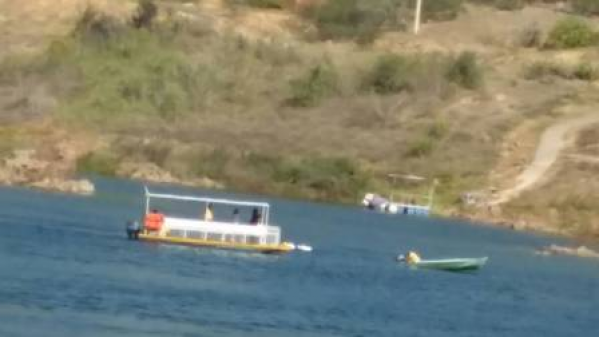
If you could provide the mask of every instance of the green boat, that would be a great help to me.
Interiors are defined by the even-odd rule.
[[[451,271],[464,271],[475,270],[480,268],[486,264],[488,257],[483,257],[481,258],[454,258],[446,259],[426,260],[422,260],[417,262],[409,263],[406,262],[408,265],[416,268],[433,269]]]

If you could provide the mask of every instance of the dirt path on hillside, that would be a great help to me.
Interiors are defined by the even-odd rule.
[[[570,154],[566,156],[568,157],[567,158],[576,162],[586,163],[595,164],[599,164],[599,157],[597,156],[581,154]]]
[[[572,139],[571,135],[579,131],[584,127],[595,123],[599,123],[599,113],[595,112],[576,118],[559,122],[545,130],[541,137],[535,153],[534,159],[517,178],[515,186],[498,192],[497,196],[488,203],[491,205],[498,205],[509,201],[516,197],[523,191],[531,187],[545,178],[563,150],[571,143]]]

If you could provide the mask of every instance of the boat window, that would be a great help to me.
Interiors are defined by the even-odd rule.
[[[182,230],[172,229],[168,231],[167,236],[175,237],[179,237],[181,238],[185,237],[185,231]]]
[[[245,243],[245,236],[241,234],[238,234],[233,236],[234,240],[234,242],[239,243]]]
[[[200,231],[190,230],[188,231],[187,232],[187,236],[188,238],[197,239],[203,239],[204,237],[204,233]]]
[[[247,244],[259,244],[260,242],[260,238],[257,236],[247,236]]]
[[[225,234],[224,237],[224,241],[230,243],[235,242],[235,236],[232,234]]]
[[[208,233],[207,238],[207,240],[214,241],[222,241],[223,239],[223,234],[219,233]]]
[[[276,235],[268,235],[266,238],[266,244],[271,244],[269,245],[277,244],[279,243],[278,236]]]

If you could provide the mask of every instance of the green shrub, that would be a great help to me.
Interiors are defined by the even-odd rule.
[[[448,83],[454,83],[466,89],[476,89],[482,86],[484,75],[483,69],[478,65],[476,54],[465,52],[455,57],[450,57],[431,54],[407,55],[385,54],[378,57],[373,66],[365,75],[362,81],[362,89],[380,94],[391,94],[409,91],[427,92],[433,88],[437,88],[436,95],[444,95],[448,91],[438,88],[449,88]]]
[[[451,82],[456,84],[464,88],[473,90],[479,88],[483,82],[483,71],[478,63],[476,54],[471,52],[463,52],[449,64],[446,74],[446,78]]]
[[[304,14],[314,22],[318,30],[320,38],[325,40],[330,39],[353,39],[363,43],[367,43],[373,41],[378,35],[386,24],[395,22],[396,17],[394,14],[397,7],[397,1],[381,0],[337,0],[333,1],[325,1],[321,5],[308,7]]]
[[[107,176],[115,176],[118,168],[118,159],[114,156],[110,154],[105,152],[100,151],[98,152],[91,152],[78,158],[76,167],[78,172],[85,173],[92,173]]]
[[[423,0],[422,15],[424,20],[453,20],[458,16],[462,9],[463,4],[464,0],[428,0],[430,1]]]
[[[73,35],[81,41],[93,43],[101,43],[121,34],[125,27],[116,19],[98,11],[92,7],[87,7],[75,24],[73,31]]]
[[[189,170],[191,174],[197,177],[208,177],[212,179],[221,179],[228,176],[227,168],[234,160],[232,154],[224,148],[216,148],[209,152],[199,152],[193,155],[189,164],[190,165]]]
[[[370,181],[369,176],[359,164],[350,158],[342,157],[331,157],[311,156],[297,157],[273,155],[251,152],[235,155],[225,149],[216,149],[212,152],[198,153],[190,163],[193,174],[218,180],[240,189],[246,189],[254,192],[258,190],[265,193],[275,193],[290,196],[324,200],[353,201],[365,190]]]
[[[428,137],[424,137],[417,140],[410,145],[406,154],[409,157],[424,157],[430,155],[434,149],[434,140]]]
[[[252,171],[252,174],[256,175],[270,178],[274,176],[282,164],[284,160],[280,157],[275,155],[271,155],[253,152],[248,152],[250,153],[245,153],[242,157],[242,166]]]
[[[310,69],[306,75],[298,79],[291,81],[291,96],[288,100],[288,103],[293,106],[300,107],[308,107],[317,105],[321,100],[335,93],[338,89],[338,75],[334,66],[330,64],[320,64]]]
[[[254,57],[259,60],[269,65],[278,66],[283,66],[300,63],[302,59],[296,48],[288,45],[284,42],[276,41],[267,42],[263,40],[258,40],[252,47]]]
[[[165,142],[150,142],[150,143],[142,145],[140,149],[138,149],[145,158],[148,161],[155,164],[160,167],[165,167],[171,154],[172,150],[171,146]]]
[[[593,30],[591,26],[583,20],[571,17],[557,22],[550,32],[544,46],[548,48],[561,49],[587,47],[596,43],[597,39],[597,35]]]
[[[531,64],[526,67],[524,71],[524,78],[531,80],[536,80],[548,77],[553,76],[564,78],[570,78],[570,73],[562,66],[553,62],[545,61],[539,61]]]
[[[17,148],[17,146],[20,142],[19,136],[15,129],[0,126],[0,161],[4,157],[12,155],[13,151]]]
[[[521,31],[518,37],[517,45],[527,48],[534,48],[542,46],[543,33],[538,25],[535,23],[528,26]]]
[[[598,68],[588,63],[580,63],[574,68],[573,73],[573,77],[580,80],[587,81],[593,81],[598,79],[599,77],[599,73]]]
[[[166,119],[173,119],[185,112],[190,111],[197,102],[197,82],[196,71],[188,62],[182,54],[174,50],[169,42],[145,30],[127,30],[98,44],[88,40],[77,39],[66,42],[66,48],[58,58],[54,57],[52,61],[57,72],[62,72],[65,68],[78,75],[73,78],[78,84],[63,109],[67,116],[86,119],[92,122],[108,122],[112,119],[134,114],[150,115]],[[59,81],[68,80],[63,74],[56,74],[63,77]]]
[[[443,138],[448,134],[449,128],[447,124],[444,120],[438,119],[433,123],[431,124],[428,130],[428,137],[433,138],[431,139],[439,140]]]
[[[531,64],[526,67],[524,73],[524,78],[532,80],[539,80],[552,77],[563,78],[561,79],[571,80],[575,79],[585,81],[593,81],[597,79],[599,75],[599,70],[594,66],[588,63],[580,63],[574,66],[547,61],[539,61]]]
[[[599,15],[599,1],[595,0],[574,0],[572,6],[574,11],[579,14],[586,15]]]
[[[138,7],[136,13],[132,16],[131,20],[131,24],[136,28],[151,28],[155,19],[158,14],[158,8],[153,0],[139,0]]]
[[[158,10],[153,1],[142,0],[130,21],[131,25],[123,25],[119,20],[98,12],[91,8],[87,8],[76,24],[71,36],[54,41],[46,52],[44,65],[46,78],[50,78],[57,87],[64,87],[66,92],[62,94],[65,99],[60,106],[61,117],[96,124],[108,124],[123,119],[128,120],[134,115],[145,115],[171,120],[195,108],[201,100],[198,88],[199,79],[206,73],[199,67],[193,67],[183,53],[179,51],[172,36],[167,36],[159,29],[136,29],[152,27]]]
[[[289,184],[300,190],[319,199],[353,200],[363,192],[369,181],[368,176],[362,169],[359,164],[348,158],[342,157],[333,158],[325,157],[309,157],[300,159],[281,161],[273,174],[272,179],[278,182]]]
[[[413,62],[405,57],[393,54],[386,54],[378,57],[373,67],[367,75],[362,86],[368,90],[372,90],[379,94],[385,94],[396,93],[411,89],[410,79],[413,68],[412,69]]]
[[[26,65],[32,76],[42,75],[59,101],[57,115],[71,122],[91,124],[99,127],[110,126],[122,126],[133,121],[156,118],[171,121],[187,118],[191,114],[223,107],[229,111],[255,105],[266,97],[289,97],[289,75],[305,67],[300,47],[277,41],[250,41],[237,36],[218,34],[194,35],[186,31],[185,26],[176,32],[168,22],[156,21],[150,29],[138,29],[88,8],[81,18],[72,35],[53,41],[43,57],[42,66],[34,66],[31,62]],[[333,87],[327,76],[335,71],[330,67],[314,70],[314,76],[302,82],[298,81],[296,87],[298,100],[311,104],[321,99],[321,85]],[[20,70],[13,75],[0,73],[0,82],[4,76],[12,80],[22,75]],[[301,92],[302,83],[307,90]]]

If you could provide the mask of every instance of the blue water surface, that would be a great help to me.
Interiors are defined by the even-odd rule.
[[[315,247],[312,253],[296,252],[282,256],[169,246],[127,241],[124,235],[124,223],[144,212],[143,187],[140,183],[123,180],[98,179],[96,196],[80,197],[15,188],[0,188],[0,336],[278,336],[595,336],[599,330],[599,265],[597,261],[571,257],[547,257],[534,254],[536,249],[552,243],[569,243],[564,239],[516,232],[454,221],[374,214],[355,207],[334,206],[176,187],[153,186],[161,191],[269,201],[272,206],[271,220],[282,227],[284,237],[291,241],[308,243]],[[468,274],[408,269],[394,261],[396,254],[415,248],[426,257],[490,256],[489,263],[480,271]]]

